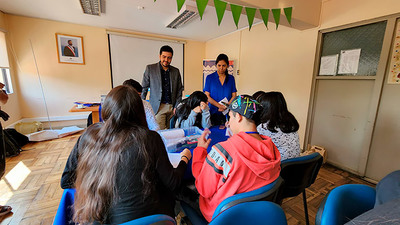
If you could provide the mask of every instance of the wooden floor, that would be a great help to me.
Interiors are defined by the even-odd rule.
[[[19,155],[11,158],[7,158],[6,172],[0,182],[0,205],[11,205],[14,212],[7,217],[0,219],[1,224],[52,224],[63,191],[60,187],[60,178],[69,154],[80,134],[70,136],[55,140],[36,143],[30,143],[23,147],[24,151]],[[316,213],[320,203],[326,194],[330,190],[337,186],[349,183],[361,183],[373,186],[373,185],[360,179],[353,175],[328,165],[324,165],[320,171],[317,180],[311,187],[307,189],[307,197],[310,222],[314,224]],[[305,220],[302,199],[301,195],[297,197],[285,200],[282,206],[286,214],[289,225],[300,224],[305,224]]]

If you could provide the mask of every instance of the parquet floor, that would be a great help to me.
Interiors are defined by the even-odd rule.
[[[11,158],[7,158],[6,172],[0,182],[0,205],[11,205],[14,212],[7,217],[0,219],[1,224],[52,224],[63,191],[60,187],[60,178],[69,154],[80,134],[81,133],[59,139],[35,143],[30,143],[23,147],[24,151],[20,155]],[[320,171],[317,180],[307,191],[308,206],[310,222],[314,225],[315,215],[322,200],[327,192],[337,186],[348,183],[360,183],[372,185],[360,179],[353,175],[336,168],[325,164]],[[301,195],[294,198],[285,200],[282,206],[286,214],[289,225],[301,224],[305,224],[302,198]]]

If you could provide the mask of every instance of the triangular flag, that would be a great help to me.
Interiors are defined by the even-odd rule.
[[[202,19],[202,17],[208,2],[208,0],[196,0],[196,2],[199,14],[201,19]]]
[[[233,17],[235,23],[237,28],[238,28],[238,23],[240,18],[241,12],[243,7],[238,5],[230,4],[231,10]]]
[[[227,5],[227,3],[223,1],[219,0],[214,0],[214,4],[216,11],[218,19],[218,24],[219,26],[221,22]]]
[[[274,19],[276,24],[276,29],[277,29],[279,24],[280,18],[281,9],[280,8],[278,9],[273,9],[271,10],[273,14]]]
[[[185,0],[177,0],[177,4],[178,12],[180,11],[185,2]]]
[[[254,8],[245,7],[246,12],[248,20],[249,25],[249,29],[250,31],[254,20],[254,19],[256,11],[256,9]]]
[[[259,9],[261,15],[264,23],[267,29],[268,29],[268,23],[269,13],[269,9]]]
[[[288,22],[289,22],[290,26],[291,25],[292,13],[292,7],[287,7],[289,8],[284,8],[284,12]]]

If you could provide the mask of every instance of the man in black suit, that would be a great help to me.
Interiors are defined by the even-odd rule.
[[[68,40],[68,46],[65,46],[63,51],[63,55],[65,56],[76,57],[75,50],[75,46],[74,48],[73,44],[71,40]]]
[[[158,63],[147,65],[143,76],[142,85],[143,89],[141,98],[146,99],[148,90],[150,87],[150,97],[149,101],[155,113],[156,120],[160,127],[160,129],[165,129],[169,127],[169,120],[172,116],[175,110],[174,110],[181,100],[183,88],[179,69],[170,65],[173,57],[173,50],[170,46],[166,45],[161,47],[160,52],[160,60]]]

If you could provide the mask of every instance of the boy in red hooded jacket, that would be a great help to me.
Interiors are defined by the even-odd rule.
[[[194,149],[192,166],[193,176],[196,178],[195,185],[200,195],[199,200],[200,210],[207,221],[211,221],[212,215],[219,204],[225,199],[233,195],[254,190],[271,183],[279,177],[280,171],[280,153],[269,137],[258,134],[254,120],[254,116],[257,111],[261,110],[259,103],[249,96],[239,95],[232,102],[229,106],[229,125],[234,135],[226,141],[218,143],[212,147],[211,151],[207,155],[207,150],[210,140],[205,138],[210,131],[206,129],[198,141],[198,146]]]

